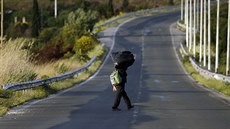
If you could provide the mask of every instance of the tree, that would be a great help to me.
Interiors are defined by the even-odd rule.
[[[32,19],[33,17],[32,22],[32,37],[37,37],[39,34],[41,27],[41,18],[38,4],[37,0],[33,0],[33,7],[32,14],[33,12],[32,16],[33,14]]]
[[[78,39],[74,47],[75,52],[81,55],[84,55],[88,53],[86,52],[88,52],[94,48],[94,47],[97,43],[98,42],[91,37],[87,36],[83,36],[79,39]]]
[[[114,16],[115,12],[114,14],[113,0],[109,0],[108,3],[108,17]]]
[[[61,35],[63,40],[64,40],[64,46],[62,47],[68,48],[72,48],[75,42],[75,40],[83,36],[84,35],[91,35],[88,33],[92,32],[94,26],[97,21],[97,16],[98,16],[97,12],[89,10],[87,12],[80,8],[75,11],[70,13],[67,18],[64,26],[62,29]]]
[[[98,44],[98,41],[94,38],[90,36],[82,36],[81,38],[77,40],[74,46],[74,50],[76,54],[79,58],[81,61],[85,61],[85,62],[90,59],[88,55],[87,54],[90,50],[94,49],[95,45]]]
[[[127,0],[123,0],[121,7],[122,11],[123,10],[129,6],[129,1]]]
[[[169,0],[169,5],[174,5],[174,0]]]

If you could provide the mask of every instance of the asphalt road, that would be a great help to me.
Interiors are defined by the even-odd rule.
[[[126,90],[131,100],[135,106],[134,110],[127,110],[123,100],[120,107],[123,111],[117,112],[112,111],[111,108],[115,96],[112,90],[109,80],[109,75],[113,69],[113,63],[109,58],[97,75],[89,81],[81,85],[77,86],[59,94],[43,100],[28,104],[11,111],[9,114],[0,119],[0,129],[230,129],[230,108],[228,104],[222,102],[220,98],[214,95],[210,92],[202,88],[185,73],[177,58],[173,44],[176,46],[184,34],[176,30],[172,24],[176,22],[179,17],[179,11],[166,13],[134,19],[120,26],[117,31],[115,39],[114,51],[123,50],[131,50],[136,54],[137,59],[134,65],[128,69],[128,82],[126,86]],[[111,38],[105,32],[104,37]]]

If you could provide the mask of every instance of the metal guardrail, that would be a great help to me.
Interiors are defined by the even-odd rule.
[[[94,56],[86,65],[81,68],[71,72],[66,73],[56,76],[51,77],[51,78],[35,80],[26,82],[22,82],[18,83],[10,84],[3,86],[3,90],[11,90],[16,91],[23,90],[27,89],[32,88],[46,84],[47,84],[63,80],[69,78],[73,77],[78,74],[79,74],[84,71],[87,70],[88,67],[92,65],[97,58],[97,56]]]
[[[197,64],[195,60],[191,57],[184,47],[183,43],[180,43],[181,48],[183,52],[186,56],[189,56],[189,59],[192,65],[197,72],[199,72],[199,74],[206,78],[210,79],[214,79],[222,81],[229,83],[230,83],[230,77],[228,76],[227,76],[220,74],[215,73],[208,70],[204,68],[203,68]],[[180,26],[180,27],[185,29],[185,25],[184,25],[179,22],[177,22],[177,25]]]

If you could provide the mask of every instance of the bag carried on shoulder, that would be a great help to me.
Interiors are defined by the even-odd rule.
[[[116,70],[115,70],[111,73],[110,78],[110,80],[112,85],[115,86],[121,83],[122,81],[122,79],[118,71]]]

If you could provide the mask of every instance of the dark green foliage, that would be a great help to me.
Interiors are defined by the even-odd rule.
[[[184,64],[188,62],[190,62],[189,57],[190,56],[184,56],[183,61],[182,59],[183,64]]]
[[[92,36],[82,36],[81,38],[76,41],[74,48],[74,50],[76,54],[82,62],[83,61],[88,61],[90,59],[87,54],[88,52],[94,48],[97,43],[98,45],[98,41]]]
[[[47,42],[51,40],[52,38],[53,37],[57,35],[59,30],[57,29],[59,28],[53,27],[49,27],[51,28],[46,28],[41,31],[38,39],[42,42]]]
[[[168,4],[170,5],[174,5],[174,0],[169,0]]]
[[[127,0],[123,0],[121,7],[122,10],[125,10],[129,5],[129,1]]]
[[[37,37],[39,34],[41,27],[41,18],[38,4],[37,0],[33,0],[33,8],[32,15],[33,13],[32,20],[32,37]]]
[[[220,22],[219,33],[219,46],[220,44],[219,49],[220,55],[223,55],[227,50],[226,51],[227,41],[226,43],[227,39],[227,17],[228,7],[226,3],[224,2],[221,3],[220,14],[220,19],[219,24]],[[212,5],[211,18],[211,34],[212,46],[215,46],[216,44],[216,20],[217,14],[216,5],[214,5],[213,7]]]
[[[37,59],[44,62],[49,61],[53,59],[57,59],[61,58],[65,56],[66,57],[73,54],[73,48],[76,41],[80,37],[84,35],[90,35],[91,31],[92,31],[93,27],[97,20],[97,13],[94,11],[87,11],[87,12],[82,9],[77,9],[77,10],[70,13],[66,19],[66,23],[63,27],[59,29],[55,27],[53,27],[45,29],[40,33],[39,40],[38,44],[39,44],[43,43],[44,44],[33,51],[35,51],[35,55],[39,55]],[[65,54],[68,53],[70,54]]]
[[[78,8],[81,8],[85,11],[89,10],[90,6],[91,5],[89,1],[84,0],[80,0],[80,5],[79,3],[80,7]]]
[[[25,23],[19,22],[15,24],[11,23],[9,28],[8,28],[6,32],[7,36],[12,38],[23,37],[30,37],[31,35],[31,25],[29,23]]]
[[[13,91],[11,90],[4,90],[0,89],[0,98],[9,98],[13,95]]]
[[[84,11],[83,9],[79,9],[75,11],[70,13],[68,16],[66,23],[62,30],[61,34],[65,43],[65,47],[67,44],[67,46],[71,45],[71,46],[75,43],[75,39],[80,37],[84,35],[89,35],[90,32],[92,32],[94,26],[97,21],[97,18],[98,14],[94,11],[88,10],[90,11]]]
[[[108,7],[106,4],[98,4],[100,5],[96,6],[96,9],[99,14],[99,16],[101,19],[105,18],[109,18],[107,11]]]
[[[114,12],[113,0],[109,0],[108,3],[108,11],[107,9],[108,13],[109,18],[110,17],[114,16],[115,13]]]

